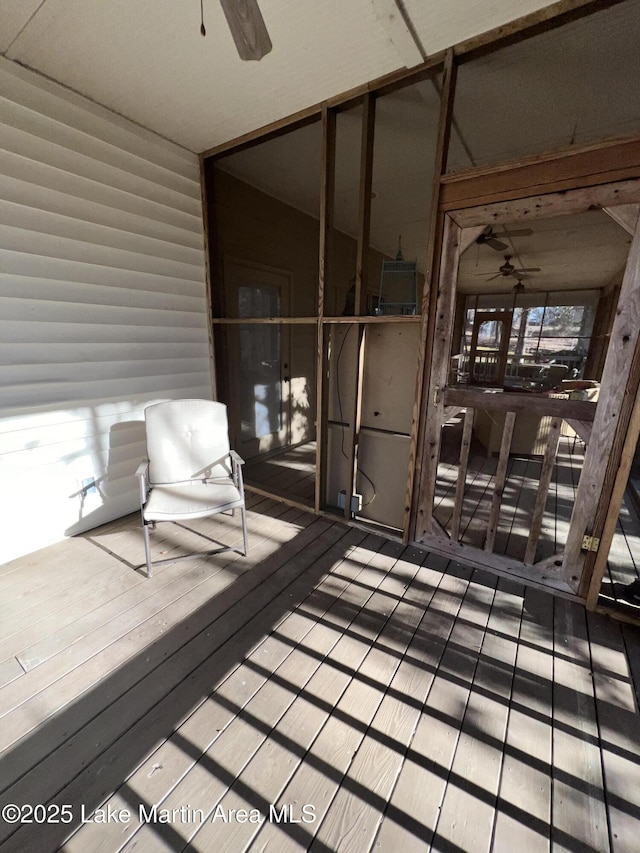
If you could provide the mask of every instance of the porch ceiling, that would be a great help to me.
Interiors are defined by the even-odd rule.
[[[125,116],[197,152],[233,138],[399,68],[413,66],[442,49],[551,4],[546,0],[449,0],[445,5],[439,0],[322,0],[262,0],[260,5],[274,48],[261,62],[242,62],[238,57],[219,3],[213,0],[203,3],[207,37],[200,36],[200,5],[197,0],[113,0],[97,3],[75,0],[0,0],[0,51],[9,58],[33,68]],[[398,11],[401,6],[413,25],[413,37]]]

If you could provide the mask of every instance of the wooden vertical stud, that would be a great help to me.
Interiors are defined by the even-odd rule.
[[[446,161],[452,124],[454,97],[457,70],[453,50],[448,50],[445,57],[441,93],[439,121],[434,162],[434,175],[432,187],[429,226],[427,241],[427,266],[421,304],[421,323],[416,381],[411,433],[408,477],[403,536],[405,542],[417,536],[417,526],[416,515],[419,498],[421,469],[424,461],[422,447],[425,435],[425,422],[428,399],[427,388],[429,378],[426,374],[425,365],[432,345],[433,335],[433,314],[435,310],[434,285],[439,276],[440,252],[444,227],[444,218],[438,214],[439,208],[441,176],[446,172]]]
[[[333,226],[334,193],[335,189],[335,155],[336,121],[335,112],[328,109],[325,103],[322,109],[322,149],[320,205],[319,260],[317,321],[316,382],[316,471],[314,501],[315,511],[320,512],[326,491],[326,479],[328,443],[327,421],[328,417],[327,367],[324,319],[324,303],[329,265],[331,234]]]

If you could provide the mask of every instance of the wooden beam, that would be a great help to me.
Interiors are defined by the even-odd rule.
[[[359,316],[365,313],[368,273],[368,259],[370,235],[371,201],[373,165],[373,156],[375,125],[375,98],[370,94],[364,97],[362,107],[363,112],[362,121],[360,172],[358,236],[356,255],[355,288],[355,314]]]
[[[563,568],[566,578],[579,573],[578,568],[583,566],[582,543],[585,534],[597,535],[594,528],[598,507],[601,501],[608,502],[610,496],[607,492],[612,486],[615,473],[611,466],[616,466],[615,445],[621,450],[635,395],[629,401],[627,389],[630,383],[637,388],[640,357],[640,227],[637,227],[630,249],[602,379],[591,439],[588,445],[578,486],[565,549]],[[583,575],[581,588],[586,590],[591,579]],[[611,475],[610,484],[606,482],[607,473]]]
[[[335,185],[335,155],[336,121],[335,113],[324,106],[322,112],[322,148],[321,171],[319,255],[317,309],[318,317],[316,335],[316,472],[314,496],[314,508],[318,513],[325,499],[326,489],[327,455],[328,449],[325,444],[327,434],[328,404],[327,373],[327,364],[325,340],[325,330],[322,322],[324,314],[324,304],[333,220]]]
[[[525,565],[532,565],[535,561],[535,556],[542,527],[548,493],[557,455],[562,418],[554,418],[550,425],[548,440],[545,450],[531,524],[524,559]]]
[[[276,317],[249,318],[213,317],[212,323],[219,325],[271,325],[275,324],[280,325],[316,325],[319,319],[315,316],[303,317],[287,317],[280,316]]]
[[[605,184],[620,183],[640,177],[640,139],[625,140],[605,143],[580,152],[572,151],[547,154],[545,158],[502,165],[489,172],[478,173],[474,170],[452,176],[446,176],[442,178],[441,209],[447,211],[526,198]],[[633,203],[636,199],[613,196],[610,205]]]
[[[592,423],[581,421],[571,418],[565,418],[567,423],[576,433],[581,440],[587,445],[591,435],[592,427]]]
[[[422,401],[426,411],[419,484],[417,495],[417,508],[414,538],[418,541],[430,533],[441,439],[441,426],[443,421],[444,393],[449,373],[450,332],[452,327],[455,308],[455,288],[459,259],[459,245],[460,229],[450,217],[445,217],[442,260],[440,266],[431,363],[431,374],[429,380],[429,399],[426,394]],[[451,399],[447,405],[467,405]]]
[[[453,515],[451,525],[451,540],[457,542],[460,538],[459,534],[464,496],[466,484],[468,464],[475,410],[470,408],[466,410],[465,415],[461,446]]]
[[[602,209],[607,214],[629,234],[633,236],[637,225],[640,212],[640,204],[630,204],[626,205],[620,205],[616,207],[606,207]]]
[[[440,253],[444,230],[444,219],[439,213],[440,177],[446,170],[446,161],[452,125],[454,97],[457,72],[453,51],[449,49],[445,59],[440,97],[440,111],[434,163],[434,176],[432,186],[426,260],[428,266],[425,276],[420,310],[421,321],[410,446],[408,477],[403,530],[403,541],[408,542],[410,538],[415,538],[418,499],[423,458],[423,448],[429,378],[425,366],[432,350],[437,294],[435,283],[438,279],[440,267]]]
[[[592,610],[596,608],[603,578],[611,546],[616,529],[621,508],[640,434],[640,393],[637,393],[619,464],[603,530],[600,537],[600,542],[593,566],[589,572],[585,565],[585,573],[590,575],[588,591],[586,601],[587,609]]]
[[[468,406],[489,411],[502,411],[525,412],[542,416],[554,416],[566,419],[571,418],[583,421],[593,421],[596,413],[596,403],[591,401],[563,399],[541,395],[513,392],[489,391],[455,388],[444,388],[443,396],[445,407],[450,405],[464,407]]]
[[[453,542],[447,537],[433,534],[429,540],[429,551],[463,563],[466,565],[488,570],[499,575],[523,582],[527,585],[546,590],[552,589],[554,593],[576,600],[580,600],[571,585],[566,582],[557,567],[549,566],[545,571],[540,572],[537,565],[531,566],[526,566],[507,556],[487,552],[470,545],[460,542]]]
[[[358,323],[357,365],[354,396],[352,410],[350,419],[346,490],[344,515],[347,520],[351,517],[351,497],[354,493],[358,469],[359,446],[361,425],[363,390],[364,366],[366,339],[366,325]]]
[[[321,318],[323,323],[336,325],[343,324],[348,324],[363,323],[371,325],[380,324],[418,324],[422,321],[419,315],[363,315],[360,317],[348,316],[326,317]]]
[[[507,412],[503,429],[498,465],[495,476],[494,487],[485,543],[484,550],[492,552],[494,547],[507,472],[508,467],[509,455],[516,417],[516,412]]]
[[[543,194],[525,198],[526,190],[517,190],[502,199],[495,200],[495,196],[471,199],[472,204],[451,213],[458,225],[463,228],[484,224],[506,224],[516,221],[521,222],[560,215],[582,213],[587,211],[621,204],[634,203],[640,199],[640,145],[638,151],[638,176],[628,180],[595,186],[588,186],[576,189],[569,187],[572,191],[569,196],[565,190],[558,192],[542,190]],[[541,187],[535,186],[528,188],[538,192]]]

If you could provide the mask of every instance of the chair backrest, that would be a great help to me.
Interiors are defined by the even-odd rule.
[[[182,482],[190,480],[228,476],[231,471],[228,458],[230,447],[228,433],[227,408],[223,403],[204,400],[177,400],[152,405],[145,409],[147,450],[149,461],[149,479],[152,484],[162,484]]]

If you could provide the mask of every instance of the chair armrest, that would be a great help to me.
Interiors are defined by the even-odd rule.
[[[136,471],[136,476],[139,480],[141,507],[145,504],[149,490],[148,476],[149,466],[149,459],[144,459],[139,465]]]
[[[232,476],[234,484],[239,490],[242,496],[244,492],[242,468],[244,461],[235,450],[230,450],[229,454],[232,464]]]

